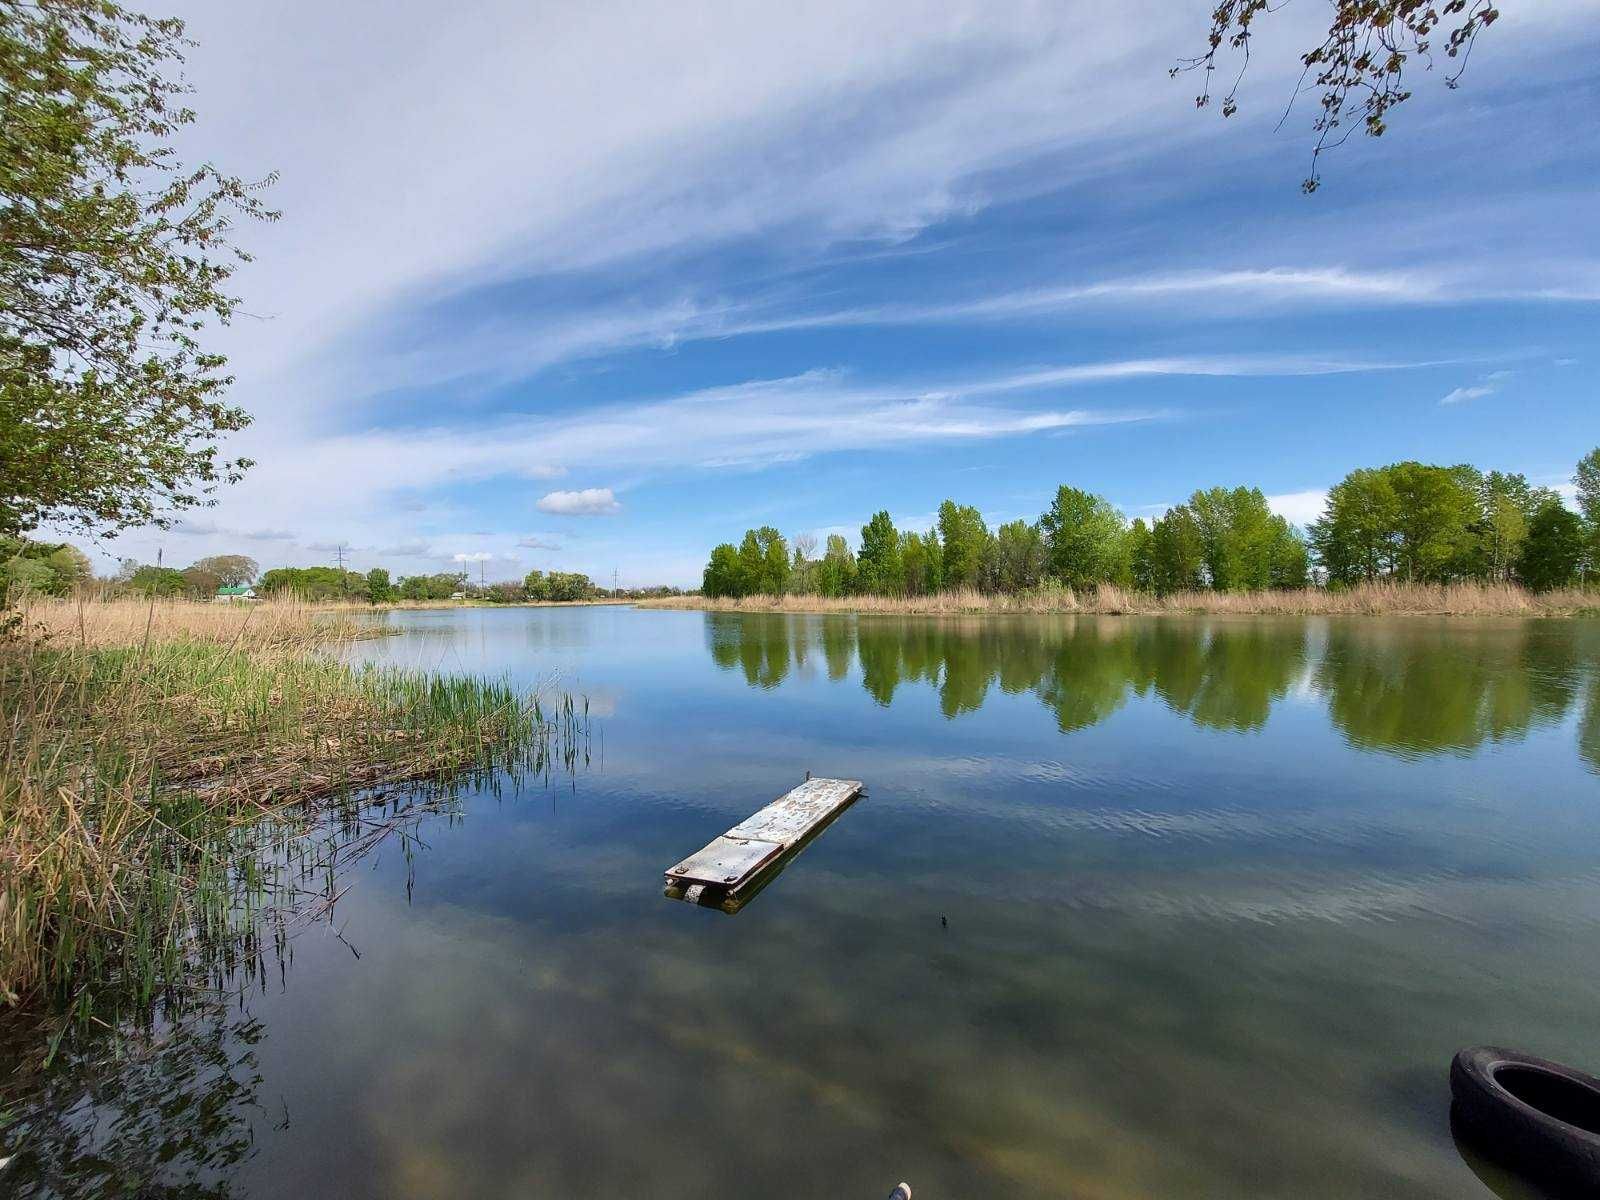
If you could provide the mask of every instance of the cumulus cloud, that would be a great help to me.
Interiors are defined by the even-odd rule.
[[[555,491],[548,493],[537,502],[536,507],[541,511],[555,515],[574,516],[594,516],[615,514],[622,509],[611,488],[590,488],[570,491]]]
[[[491,552],[481,551],[479,552],[468,552],[456,553],[451,556],[451,561],[460,564],[466,564],[487,563],[495,560],[497,556]]]
[[[1268,506],[1274,513],[1283,517],[1294,524],[1303,527],[1318,519],[1325,509],[1328,493],[1324,488],[1267,496]]]

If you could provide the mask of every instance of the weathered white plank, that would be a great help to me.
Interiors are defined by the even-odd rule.
[[[860,781],[829,779],[810,779],[730,829],[725,836],[777,842],[787,847],[855,797],[862,787]]]
[[[734,836],[730,833],[719,837],[669,870],[670,877],[687,882],[696,881],[723,887],[731,886],[783,851],[783,843],[767,840],[753,840]]]
[[[732,895],[760,875],[762,871],[801,845],[861,793],[862,785],[858,780],[810,779],[777,799],[665,872],[670,893],[697,883]]]

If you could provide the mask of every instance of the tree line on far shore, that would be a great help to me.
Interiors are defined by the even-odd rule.
[[[363,573],[334,566],[278,567],[262,572],[253,557],[231,554],[204,557],[182,569],[124,559],[115,575],[96,580],[89,557],[73,545],[0,537],[0,600],[9,603],[26,594],[68,596],[94,585],[101,594],[210,600],[222,589],[252,585],[258,596],[289,595],[308,601],[425,602],[458,598],[497,603],[585,600],[607,598],[631,599],[681,594],[681,589],[664,587],[603,589],[583,573],[531,570],[523,579],[474,584],[463,570],[393,577],[388,569],[377,566]]]
[[[991,530],[977,509],[946,499],[929,531],[896,530],[888,511],[879,511],[862,527],[858,548],[831,534],[819,555],[812,535],[798,535],[792,546],[771,525],[747,531],[739,544],[723,543],[713,550],[703,575],[701,592],[708,597],[791,594],[916,596],[963,589],[1009,594],[1052,584],[1081,590],[1105,583],[1163,595],[1192,590],[1249,591],[1349,585],[1367,581],[1516,583],[1537,591],[1571,585],[1600,576],[1600,448],[1581,459],[1573,479],[1579,512],[1569,509],[1553,489],[1530,485],[1523,475],[1410,461],[1353,471],[1331,490],[1322,517],[1303,530],[1273,512],[1260,488],[1213,488],[1197,492],[1152,521],[1128,518],[1104,497],[1064,484],[1036,522],[1017,519]]]

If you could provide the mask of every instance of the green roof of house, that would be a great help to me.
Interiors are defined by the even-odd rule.
[[[232,587],[219,587],[216,595],[221,596],[246,595],[253,589],[247,586],[234,586]]]

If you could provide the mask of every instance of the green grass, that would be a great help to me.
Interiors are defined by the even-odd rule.
[[[265,949],[284,939],[289,921],[336,898],[339,872],[360,845],[405,830],[405,820],[448,801],[456,785],[503,771],[539,773],[577,767],[587,752],[587,705],[526,693],[502,681],[355,668],[312,650],[313,637],[261,646],[176,633],[136,644],[74,644],[61,638],[17,640],[0,652],[0,1002],[100,1019],[136,1013],[260,966]]]

